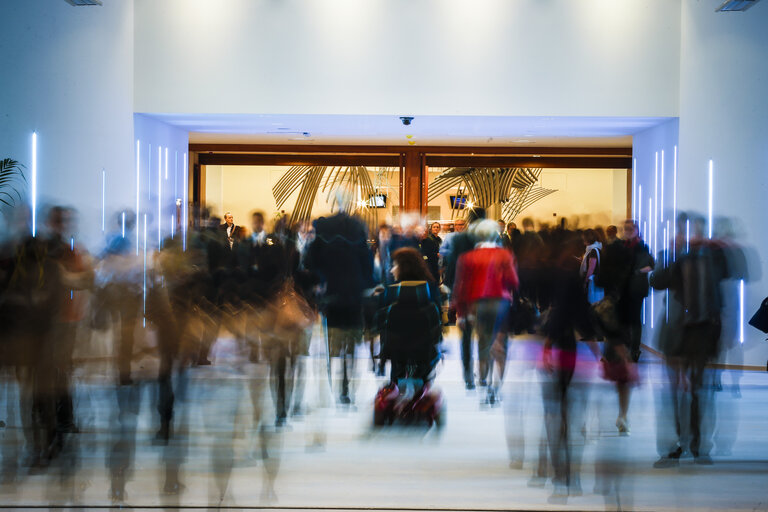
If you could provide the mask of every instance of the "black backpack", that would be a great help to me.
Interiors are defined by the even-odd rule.
[[[385,292],[385,306],[377,313],[379,329],[381,333],[382,355],[388,359],[422,361],[431,360],[437,356],[437,347],[442,335],[442,321],[440,308],[431,296],[431,291],[427,283],[410,285],[397,284],[389,286]]]

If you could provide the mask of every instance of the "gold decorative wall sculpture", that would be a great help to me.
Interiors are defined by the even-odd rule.
[[[347,213],[357,212],[370,226],[375,226],[378,219],[378,213],[376,208],[370,208],[365,204],[355,201],[348,201],[344,204],[339,204],[338,199],[334,193],[339,188],[345,189],[347,193],[360,198],[365,202],[377,192],[372,182],[367,168],[362,166],[341,167],[319,166],[292,166],[273,187],[273,192],[278,210],[282,207],[291,196],[298,188],[299,192],[292,214],[293,221],[300,221],[311,220],[314,203],[318,193],[326,193],[326,201],[330,201],[333,210],[343,209]]]
[[[557,190],[546,189],[537,184],[542,168],[485,168],[457,167],[448,169],[442,173],[429,185],[428,194],[428,200],[433,201],[449,190],[457,187],[460,192],[464,190],[469,200],[477,207],[488,208],[495,204],[501,204],[502,218],[507,222],[514,220],[518,214],[535,202]],[[466,215],[466,210],[460,210]],[[452,210],[452,214],[457,210]]]

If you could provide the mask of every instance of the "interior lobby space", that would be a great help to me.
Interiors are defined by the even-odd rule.
[[[764,223],[768,215],[768,0],[1,0],[0,121],[0,509],[501,511],[512,510],[768,510],[764,482],[768,467],[768,237]]]

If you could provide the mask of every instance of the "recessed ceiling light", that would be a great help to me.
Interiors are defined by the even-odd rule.
[[[716,7],[716,12],[726,12],[745,11],[755,5],[759,0],[725,0],[717,9]]]

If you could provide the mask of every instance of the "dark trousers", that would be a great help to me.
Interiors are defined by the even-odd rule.
[[[465,322],[461,328],[461,354],[464,378],[465,382],[468,383],[474,382],[474,375],[472,347],[472,341],[473,327],[470,322]]]

